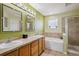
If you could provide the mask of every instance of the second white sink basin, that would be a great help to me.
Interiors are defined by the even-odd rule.
[[[12,43],[18,44],[22,44],[24,42],[20,40],[14,40],[16,41],[12,41]]]

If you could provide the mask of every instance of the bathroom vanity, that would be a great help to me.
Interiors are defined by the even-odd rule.
[[[37,56],[42,55],[40,54],[44,51],[45,47],[45,43],[44,39],[45,39],[43,35],[38,35],[30,37],[23,39],[23,38],[18,40],[14,40],[13,43],[15,44],[11,47],[5,48],[0,49],[0,55],[3,56]],[[7,44],[7,43],[6,42],[6,44]],[[16,44],[17,43],[19,44]]]

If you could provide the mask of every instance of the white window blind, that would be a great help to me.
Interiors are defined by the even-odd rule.
[[[56,29],[58,25],[58,20],[56,19],[51,19],[53,20],[49,20],[48,23],[48,27],[52,29]]]

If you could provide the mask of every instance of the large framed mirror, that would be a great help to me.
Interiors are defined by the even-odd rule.
[[[26,18],[26,31],[29,32],[34,32],[35,27],[34,24],[35,18],[31,16],[27,15]]]
[[[22,27],[20,26],[22,26],[21,22],[22,18],[22,16],[21,12],[10,7],[5,5],[2,5],[3,12],[2,15],[2,19],[3,17],[2,22],[2,29],[3,33],[5,31],[14,31],[12,32],[17,31],[21,31]]]

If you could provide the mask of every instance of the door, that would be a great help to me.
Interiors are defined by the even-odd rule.
[[[31,56],[38,56],[38,40],[34,41],[31,43]]]
[[[39,41],[39,55],[42,53],[43,49],[43,39],[40,38]]]

